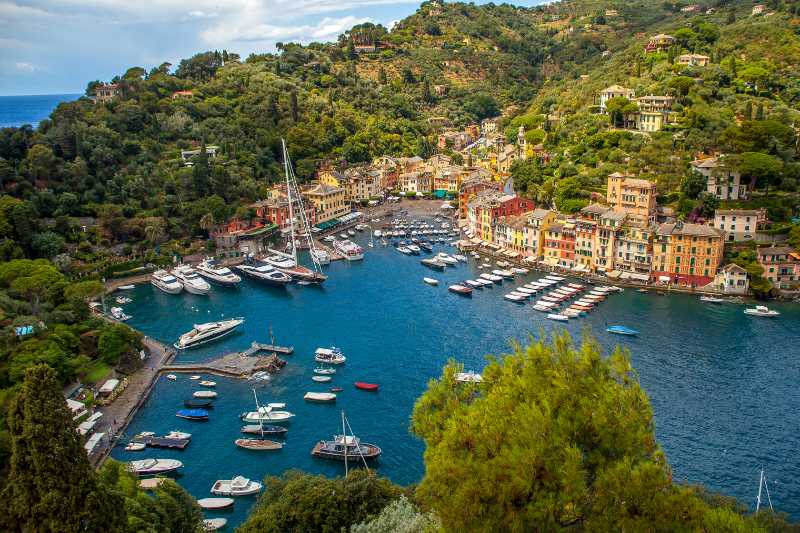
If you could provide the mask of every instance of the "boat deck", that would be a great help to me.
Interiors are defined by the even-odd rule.
[[[189,439],[178,439],[159,437],[134,437],[131,441],[145,444],[149,447],[163,448],[184,449],[187,447],[190,441]]]

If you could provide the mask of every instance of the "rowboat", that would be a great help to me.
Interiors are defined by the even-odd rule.
[[[470,296],[474,290],[472,288],[459,284],[455,284],[448,287],[448,290],[455,293],[465,296]]]
[[[552,320],[565,322],[569,320],[569,317],[562,314],[558,314],[550,313],[545,317]]]
[[[202,509],[209,510],[216,510],[225,509],[234,505],[234,500],[231,498],[204,498],[196,500],[198,504]]]
[[[329,382],[333,379],[329,376],[324,376],[316,375],[311,377],[311,379],[316,382],[323,383]]]
[[[193,397],[196,398],[201,398],[205,399],[212,398],[212,399],[217,397],[218,396],[217,392],[213,391],[201,390],[193,393]]]
[[[277,450],[282,448],[284,444],[275,441],[258,439],[249,439],[241,438],[234,441],[235,445],[245,449],[262,451],[265,450]]]
[[[378,384],[363,382],[355,382],[354,384],[357,389],[368,391],[377,391],[379,387],[379,385]]]
[[[335,401],[337,396],[333,393],[323,392],[307,392],[304,396],[304,400],[312,402],[326,403]]]
[[[614,325],[616,326],[611,326],[607,327],[607,332],[609,333],[628,336],[636,336],[639,332],[630,328],[624,326],[618,325]]]
[[[183,402],[185,407],[190,408],[204,408],[208,409],[213,407],[213,399],[187,399]]]
[[[147,446],[143,443],[137,442],[130,442],[124,447],[125,451],[140,451],[144,450]]]
[[[439,281],[433,278],[425,277],[423,279],[424,284],[425,283],[434,286],[438,285]]]

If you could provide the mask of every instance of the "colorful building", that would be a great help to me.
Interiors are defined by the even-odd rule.
[[[653,244],[653,268],[650,274],[655,281],[691,286],[705,286],[713,281],[723,256],[724,234],[720,229],[705,225],[677,222],[658,225]]]
[[[627,214],[629,222],[633,224],[645,225],[655,222],[657,211],[656,199],[657,195],[656,184],[647,180],[633,178],[616,172],[608,176],[607,191],[607,203],[616,210]]]
[[[322,183],[318,183],[304,190],[302,194],[313,204],[316,214],[316,223],[319,224],[347,214],[351,211],[349,204],[346,198],[346,193],[344,189],[340,187],[335,187]]]
[[[543,256],[544,242],[544,228],[556,220],[556,212],[547,209],[537,208],[526,216],[528,220],[523,229],[523,234],[525,245],[525,250],[524,255],[534,258],[538,260]]]
[[[790,289],[795,288],[800,285],[800,252],[796,252],[792,248],[784,246],[772,247],[759,248],[757,252],[758,263],[762,266],[764,270],[763,277],[769,280],[777,289]]]

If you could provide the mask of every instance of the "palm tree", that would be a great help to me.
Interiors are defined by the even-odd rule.
[[[157,244],[164,236],[164,231],[163,222],[159,219],[154,219],[145,229],[145,237],[149,240],[151,244]]]
[[[212,228],[213,228],[216,223],[214,216],[210,211],[201,217],[199,221],[199,225],[201,229],[205,230],[207,232]]]

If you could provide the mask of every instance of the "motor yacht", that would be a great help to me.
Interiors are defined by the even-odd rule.
[[[274,266],[267,264],[241,264],[233,267],[243,275],[258,282],[274,286],[284,286],[292,281],[292,276],[278,270]]]
[[[216,340],[231,333],[246,320],[240,317],[221,321],[211,322],[200,324],[195,324],[192,330],[182,335],[174,345],[178,349],[183,349],[190,348]]]
[[[178,294],[183,291],[183,286],[179,280],[165,270],[158,270],[151,275],[151,284],[166,293],[171,294]]]
[[[180,265],[172,270],[172,275],[181,283],[183,287],[188,293],[198,295],[207,295],[211,289],[209,283],[199,276],[196,270],[189,265]]]
[[[338,241],[333,244],[334,249],[341,254],[349,261],[356,261],[363,260],[364,256],[363,249],[358,245],[349,240],[344,240],[342,241]]]
[[[203,278],[212,283],[222,286],[232,287],[237,286],[241,281],[241,277],[235,274],[227,267],[217,265],[215,261],[211,259],[206,259],[197,266],[197,271]]]

